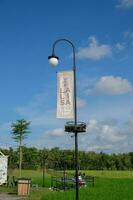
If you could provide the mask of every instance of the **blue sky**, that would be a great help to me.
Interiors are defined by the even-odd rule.
[[[61,38],[68,38],[75,44],[76,50],[77,82],[78,116],[78,120],[87,122],[87,133],[79,136],[79,148],[87,151],[91,150],[99,152],[101,151],[109,153],[116,152],[128,152],[133,150],[133,76],[132,72],[133,58],[133,25],[132,21],[133,17],[133,0],[112,0],[108,1],[104,0],[84,0],[58,1],[52,2],[40,0],[0,0],[0,100],[0,143],[1,147],[17,146],[11,138],[11,123],[22,118],[31,121],[31,132],[28,138],[23,142],[28,146],[35,146],[39,148],[45,147],[50,148],[57,146],[63,148],[74,148],[74,138],[63,131],[65,121],[56,119],[56,72],[62,70],[71,69],[72,63],[71,55],[72,51],[71,47],[64,43],[60,43],[56,48],[56,53],[60,58],[60,62],[58,68],[54,69],[49,66],[47,58],[51,51],[52,45],[55,40]]]

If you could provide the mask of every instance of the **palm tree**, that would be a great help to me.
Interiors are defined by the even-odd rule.
[[[29,128],[30,122],[25,121],[27,120],[22,119],[21,120],[17,120],[16,122],[11,124],[12,132],[11,131],[12,137],[15,141],[19,143],[19,176],[21,177],[22,161],[22,144],[23,140],[27,137],[27,135],[29,132]]]

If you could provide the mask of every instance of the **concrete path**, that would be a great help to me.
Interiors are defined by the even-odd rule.
[[[22,197],[15,196],[3,193],[0,193],[0,200],[24,200],[24,198]]]

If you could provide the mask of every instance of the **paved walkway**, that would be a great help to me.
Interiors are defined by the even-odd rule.
[[[24,200],[24,198],[20,197],[7,194],[3,193],[0,193],[0,200]]]

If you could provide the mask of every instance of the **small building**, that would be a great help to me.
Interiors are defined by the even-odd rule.
[[[7,182],[7,172],[8,160],[8,156],[5,156],[0,150],[0,185],[1,185]]]

